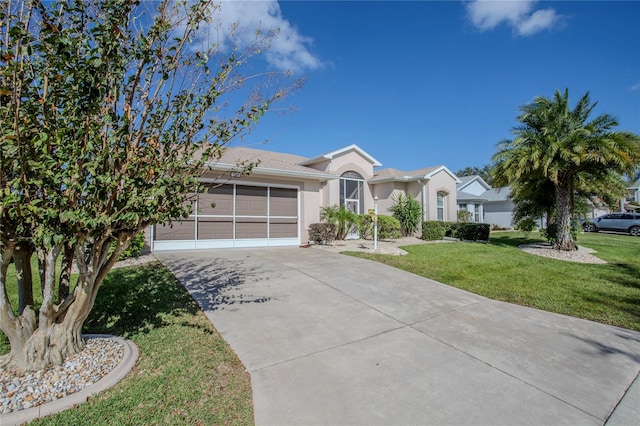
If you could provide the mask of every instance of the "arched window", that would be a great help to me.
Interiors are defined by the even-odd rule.
[[[364,193],[363,188],[364,184],[364,180],[362,176],[356,172],[350,171],[341,175],[340,182],[340,205],[344,205],[348,209],[358,214],[362,214],[364,206]]]
[[[446,202],[447,194],[442,192],[438,192],[437,195],[437,220],[440,221],[445,221],[446,215]]]

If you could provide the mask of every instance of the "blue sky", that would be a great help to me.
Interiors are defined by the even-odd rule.
[[[355,143],[388,167],[406,170],[441,164],[455,171],[466,166],[480,166],[489,163],[497,142],[510,136],[520,106],[539,96],[551,97],[555,90],[568,88],[573,103],[588,90],[598,105],[596,113],[610,113],[619,119],[621,129],[640,132],[640,1],[570,1],[558,2],[536,1],[423,1],[395,2],[365,1],[255,1],[241,4],[237,19],[281,28],[280,40],[275,40],[266,62],[271,69],[291,69],[308,79],[304,87],[286,101],[297,110],[287,114],[268,113],[242,145],[311,157]]]

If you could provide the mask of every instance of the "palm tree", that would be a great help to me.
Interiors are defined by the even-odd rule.
[[[563,93],[556,91],[552,99],[537,96],[533,103],[520,107],[522,114],[516,119],[521,123],[511,131],[516,138],[500,142],[493,158],[496,164],[495,173],[499,180],[513,183],[529,181],[533,178],[547,179],[552,182],[555,193],[555,205],[557,232],[557,238],[554,248],[561,250],[576,250],[571,231],[572,200],[578,186],[583,190],[582,183],[608,178],[613,174],[631,173],[640,163],[640,137],[630,132],[611,130],[619,124],[610,114],[603,114],[589,120],[589,117],[597,103],[592,103],[588,93],[582,96],[573,110],[570,109],[568,90]]]
[[[336,233],[335,240],[345,240],[351,230],[357,221],[358,215],[355,213],[349,210],[343,205],[339,206],[334,204],[333,206],[321,207],[320,217],[323,221],[336,224]]]

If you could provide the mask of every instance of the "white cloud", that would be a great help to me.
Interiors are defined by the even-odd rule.
[[[631,90],[633,91],[640,90],[640,83],[638,83],[633,85],[632,85],[630,89]]]
[[[309,69],[315,69],[320,67],[323,63],[308,49],[313,40],[300,34],[298,30],[283,16],[277,0],[262,0],[244,1],[226,0],[219,3],[219,7],[214,12],[214,21],[209,29],[209,37],[214,36],[219,44],[229,45],[232,39],[241,48],[250,47],[256,40],[256,34],[259,32],[264,35],[277,30],[276,34],[270,41],[270,46],[264,53],[266,61],[277,70],[299,72]]]
[[[563,17],[556,13],[555,9],[550,8],[539,10],[533,10],[536,0],[473,0],[467,4],[467,13],[471,21],[479,30],[484,31],[493,29],[503,23],[510,25],[517,34],[523,36],[529,36],[539,32],[553,27],[560,23]]]

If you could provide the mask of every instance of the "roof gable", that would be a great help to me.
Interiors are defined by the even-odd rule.
[[[475,182],[477,182],[483,187],[485,191],[491,189],[490,185],[486,183],[482,177],[478,175],[473,175],[469,176],[459,177],[460,182],[457,187],[457,191],[463,191]]]
[[[311,165],[320,162],[333,159],[336,157],[351,151],[355,152],[366,160],[370,163],[375,167],[383,165],[373,157],[356,145],[353,144],[346,147],[306,160],[298,164],[305,166]]]

